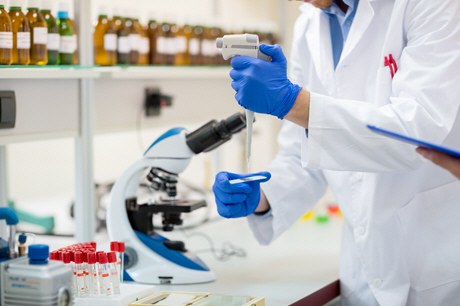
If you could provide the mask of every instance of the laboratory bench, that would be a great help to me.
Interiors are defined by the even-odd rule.
[[[298,222],[290,229],[269,246],[261,246],[253,236],[246,219],[229,220],[214,216],[211,221],[192,229],[186,230],[175,229],[173,232],[159,233],[171,240],[180,240],[184,241],[188,249],[197,253],[216,275],[216,281],[210,283],[186,285],[155,285],[155,292],[165,291],[184,292],[207,292],[236,295],[247,295],[265,298],[266,306],[276,306],[289,305],[322,288],[338,279],[340,238],[343,221],[338,217],[332,217],[327,223],[321,224],[317,223],[312,219]],[[234,256],[225,261],[218,261],[210,251],[200,252],[211,248],[208,241],[202,234],[212,239],[215,248],[220,249],[225,242],[229,242],[237,249],[246,253],[244,257]],[[73,238],[38,236],[37,243],[44,243],[55,249],[75,242]],[[104,231],[95,235],[98,248],[108,250],[109,246],[108,236]]]

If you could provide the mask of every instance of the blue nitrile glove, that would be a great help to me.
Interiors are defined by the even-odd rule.
[[[271,177],[270,172],[262,172],[255,174],[247,174],[243,175],[226,172],[221,172],[216,175],[216,179],[213,188],[217,205],[217,208],[220,215],[226,218],[234,218],[245,217],[254,213],[258,206],[260,201],[260,183],[268,181]],[[243,178],[254,175],[262,175],[267,177],[267,179],[263,181],[238,183],[233,185],[229,183],[230,180]]]
[[[278,45],[268,45],[262,44],[259,49],[265,54],[272,57],[272,61],[268,62],[246,56],[237,56],[232,59],[231,64],[234,69],[231,70],[230,75],[233,80],[232,86],[236,93],[235,97],[239,104],[245,108],[258,113],[269,114],[277,117],[281,119],[291,110],[301,89],[301,87],[290,82],[287,76],[287,61],[280,46]]]

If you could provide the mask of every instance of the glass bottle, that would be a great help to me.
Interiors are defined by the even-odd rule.
[[[189,44],[192,34],[193,30],[189,22],[185,22],[180,26],[176,36],[176,51],[174,65],[181,66],[187,66],[191,64],[191,61],[189,49]]]
[[[211,27],[210,35],[211,33],[211,42],[210,40],[209,45],[211,56],[211,65],[218,65],[222,62],[223,58],[221,52],[220,54],[219,50],[222,50],[217,48],[215,43],[217,39],[223,32],[215,25]]]
[[[76,44],[73,25],[70,20],[68,12],[69,10],[69,4],[66,2],[59,2],[58,7],[58,22],[60,38],[60,44],[59,65],[74,65],[74,55],[76,48]]]
[[[189,51],[191,63],[191,65],[201,65],[201,44],[203,33],[203,28],[198,25],[193,28],[193,29],[191,37],[189,43]]]
[[[30,29],[28,21],[26,16],[22,12],[22,0],[10,0],[10,8],[9,15],[11,19],[13,36],[13,45],[12,60],[12,64],[19,65],[28,65],[30,61]]]
[[[129,28],[130,32],[129,37],[131,51],[130,49],[130,64],[133,65],[137,65],[139,62],[139,53],[141,38],[141,33],[139,32],[138,21],[136,24],[135,17],[135,12],[130,11],[129,21],[130,19]]]
[[[40,11],[42,14],[47,24],[48,31],[47,38],[48,61],[48,65],[57,65],[59,58],[59,50],[60,42],[59,29],[57,21],[51,13],[53,6],[53,2],[49,0],[45,1],[42,1],[42,6]]]
[[[171,27],[169,23],[165,22],[163,22],[159,28],[157,36],[156,45],[156,51],[154,54],[154,64],[161,65],[166,65],[167,63],[167,55],[169,42],[168,40],[171,35]]]
[[[139,40],[139,56],[138,65],[149,65],[150,44],[148,35],[147,28],[144,29],[137,17],[134,20],[134,24],[137,28],[137,32],[138,32],[140,37]]]
[[[73,33],[74,33],[72,37],[73,41],[74,48],[73,59],[73,65],[78,65],[79,61],[79,57],[78,40],[78,32],[76,27],[74,27],[73,22],[69,17],[68,21],[69,27],[70,25],[73,29]]]
[[[28,4],[27,7],[28,11],[26,15],[29,22],[31,37],[30,62],[31,65],[46,65],[48,61],[47,44],[47,38],[48,29],[46,20],[40,12],[39,9],[40,0],[28,0]]]
[[[11,20],[8,14],[4,8],[3,2],[0,6],[0,65],[10,65],[12,62],[13,40],[12,25]]]
[[[114,10],[114,15],[113,22],[115,27],[117,31],[117,37],[118,41],[117,46],[117,61],[119,65],[128,65],[129,63],[130,46],[129,39],[129,33],[130,33],[126,18],[123,18],[122,12],[120,8],[116,7]]]
[[[150,64],[154,64],[157,65],[160,63],[156,62],[156,61],[158,57],[156,56],[157,50],[157,40],[160,34],[159,25],[157,22],[155,17],[151,15],[149,19],[148,29],[147,30],[149,39],[150,47]]]
[[[98,20],[94,32],[94,55],[95,65],[108,66],[117,65],[117,32],[112,20],[108,19],[108,15],[109,7],[101,5]]]
[[[177,50],[177,41],[176,39],[179,31],[179,27],[177,24],[173,23],[170,27],[170,32],[168,33],[166,59],[166,65],[174,65],[175,61],[175,57]]]
[[[204,65],[213,65],[214,61],[213,46],[215,44],[212,40],[211,27],[207,26],[206,26],[204,27],[203,28],[203,35],[201,45],[201,64]]]

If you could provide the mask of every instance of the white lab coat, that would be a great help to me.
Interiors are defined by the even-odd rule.
[[[294,223],[316,203],[330,184],[344,217],[340,272],[343,305],[363,305],[401,306],[406,305],[460,305],[460,182],[448,172],[425,160],[416,153],[413,146],[374,134],[366,128],[365,124],[372,124],[429,141],[460,149],[460,122],[458,114],[460,103],[460,0],[361,0],[339,64],[334,72],[328,16],[306,3],[301,7],[302,13],[296,23],[291,61],[291,80],[311,92],[310,117],[307,137],[304,129],[285,121],[278,138],[281,150],[269,168],[273,178],[261,186],[271,205],[271,212],[263,216],[249,216],[249,223],[257,239],[263,244],[269,244]],[[390,54],[396,59],[399,69],[392,80],[389,67],[384,67],[384,57]]]

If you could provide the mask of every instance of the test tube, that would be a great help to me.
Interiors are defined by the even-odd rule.
[[[82,253],[83,253],[83,265],[85,284],[85,290],[88,296],[90,293],[90,288],[89,288],[91,284],[90,280],[89,267],[88,263],[88,259],[87,254],[88,256],[88,252],[85,248]]]
[[[120,266],[120,283],[124,282],[123,281],[124,273],[124,261],[125,243],[123,242],[118,242],[118,249],[121,268]]]
[[[86,297],[86,288],[84,274],[83,258],[83,254],[80,252],[75,252],[74,256],[75,262],[75,266],[77,278],[77,296],[80,297]]]
[[[92,252],[88,254],[88,263],[90,276],[91,280],[90,293],[91,296],[99,296],[98,272],[97,270],[96,259],[96,253]]]
[[[75,252],[71,250],[70,254],[70,258],[71,262],[70,266],[72,269],[73,274],[72,281],[72,286],[71,288],[73,296],[77,297],[77,279],[75,262],[75,258],[74,256]]]
[[[110,242],[110,248],[111,252],[115,252],[116,256],[116,263],[118,274],[119,276],[120,274],[120,267],[121,263],[119,259],[118,244],[119,243],[115,241],[111,241],[113,242]]]
[[[120,280],[118,272],[117,260],[117,256],[115,252],[108,252],[107,254],[110,270],[112,286],[114,295],[120,295]]]
[[[110,272],[107,266],[107,262],[108,262],[106,253],[103,252],[98,254],[98,263],[99,263],[98,267],[99,277],[100,289],[101,295],[110,296],[111,294],[110,276]]]

